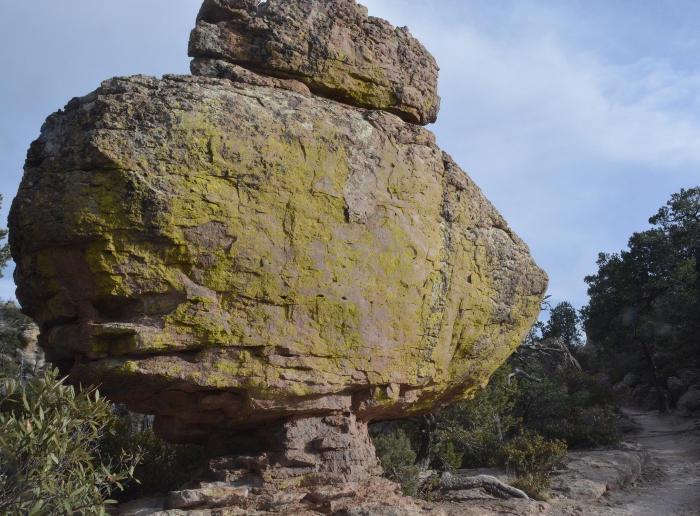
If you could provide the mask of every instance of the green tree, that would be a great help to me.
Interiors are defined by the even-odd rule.
[[[104,457],[112,457],[116,459],[123,455],[123,450],[140,450],[141,460],[133,472],[134,479],[124,484],[124,490],[114,496],[120,503],[154,494],[176,490],[197,475],[203,456],[203,447],[198,445],[179,445],[167,443],[155,434],[147,416],[128,412],[123,405],[113,405],[112,410],[114,417],[109,429],[99,445],[99,456]]]
[[[9,244],[6,244],[0,247],[0,278],[3,278],[2,270],[6,267],[7,263],[10,259],[10,253]],[[8,230],[4,229],[0,229],[0,245],[7,236]],[[0,193],[0,208],[2,205],[2,196]]]
[[[416,454],[415,464],[423,471],[431,468],[440,471],[451,471],[460,467],[470,467],[493,466],[497,462],[502,444],[508,434],[518,421],[509,415],[518,394],[517,383],[509,380],[510,367],[505,364],[494,372],[486,388],[478,390],[471,400],[453,404],[435,413],[419,417],[411,417],[400,421],[400,427],[411,440]]]
[[[391,480],[401,484],[404,494],[411,496],[415,496],[418,485],[418,478],[420,471],[415,464],[416,455],[411,446],[411,442],[400,428],[395,433],[391,433],[386,435],[378,435],[373,440],[378,458],[379,458],[386,476]]]
[[[584,278],[588,286],[589,304],[581,310],[587,335],[605,352],[612,353],[639,349],[647,365],[647,372],[655,385],[659,399],[660,410],[664,410],[666,405],[656,358],[660,352],[673,357],[679,366],[688,355],[696,356],[700,348],[700,261],[700,188],[692,188],[673,195],[665,207],[649,220],[651,224],[659,226],[643,232],[633,234],[628,243],[628,249],[615,254],[600,254],[597,262],[598,273]]]
[[[521,423],[520,427],[540,435],[547,439],[565,441],[569,447],[582,448],[616,444],[620,439],[618,424],[618,398],[605,376],[570,370],[553,374],[540,370],[532,373],[542,378],[540,382],[520,381],[520,392],[512,414],[519,418]]]
[[[656,215],[648,219],[651,224],[659,226],[669,237],[680,260],[689,260],[694,262],[695,271],[698,275],[695,280],[700,279],[700,186],[687,190],[683,189],[678,193],[672,195],[666,206],[660,208]]]
[[[21,356],[17,353],[24,348],[25,343],[22,340],[22,333],[31,323],[31,319],[21,313],[20,308],[12,301],[4,302],[0,301],[0,376],[15,375],[20,373],[19,369],[22,363]]]
[[[569,302],[565,301],[559,303],[551,310],[549,319],[542,330],[542,334],[543,338],[560,338],[570,347],[581,345],[581,332],[579,328],[580,318],[576,310]]]

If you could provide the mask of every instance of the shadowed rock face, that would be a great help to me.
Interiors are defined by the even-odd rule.
[[[471,395],[518,345],[535,320],[548,281],[527,249],[468,176],[435,145],[433,134],[384,110],[361,108],[314,95],[303,82],[258,73],[222,60],[199,61],[199,66],[221,77],[183,76],[115,78],[49,117],[28,153],[25,174],[9,218],[18,300],[41,327],[40,345],[76,382],[101,384],[102,392],[133,410],[156,415],[155,430],[173,442],[207,442],[212,456],[256,454],[254,458],[230,460],[240,477],[252,472],[272,487],[280,479],[316,477],[316,484],[358,482],[377,473],[377,462],[367,436],[367,421],[425,413]],[[268,2],[267,10],[253,8],[257,2],[205,2],[200,19],[236,18],[237,23],[251,23],[281,9],[319,12],[331,5],[362,12],[352,1]]]
[[[302,81],[312,92],[355,106],[387,110],[410,122],[424,125],[436,121],[440,100],[437,94],[438,67],[432,55],[405,28],[395,28],[387,21],[367,15],[367,9],[351,0],[311,0],[301,1],[271,0],[258,6],[259,0],[205,0],[190,38],[189,55],[193,57],[192,70],[194,74],[223,76],[211,66],[212,60],[221,60],[273,76]]]

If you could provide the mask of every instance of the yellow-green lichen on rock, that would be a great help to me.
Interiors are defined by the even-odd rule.
[[[202,476],[222,480],[168,494],[167,507],[245,511],[340,512],[352,505],[420,513],[413,503],[390,495],[397,487],[384,478],[366,427],[370,421],[428,413],[472,395],[517,346],[536,319],[547,281],[526,247],[463,171],[435,145],[435,135],[420,126],[435,121],[439,107],[436,61],[406,30],[367,15],[367,9],[349,0],[204,0],[190,43],[193,76],[117,77],[48,118],[28,153],[23,180],[8,218],[18,300],[41,328],[40,343],[48,356],[76,385],[100,384],[100,391],[133,411],[155,415],[154,432],[172,442],[204,443],[209,460],[202,465]]]
[[[406,27],[394,28],[389,22],[368,15],[367,9],[353,0],[270,0],[261,4],[259,0],[237,0],[238,9],[221,8],[222,0],[205,0],[190,38],[189,55],[194,58],[191,69],[195,75],[236,78],[242,73],[235,70],[236,65],[273,77],[301,81],[312,93],[362,108],[379,109],[393,113],[409,122],[425,125],[436,121],[440,103],[437,93],[438,67],[433,57],[410,33]]]
[[[106,81],[100,89],[50,117],[30,151],[24,179],[10,216],[19,301],[42,327],[42,342],[51,357],[83,382],[101,383],[106,394],[140,411],[157,410],[157,393],[227,391],[241,397],[241,408],[215,424],[229,429],[329,407],[355,411],[361,419],[387,418],[429,411],[474,392],[515,348],[536,318],[547,278],[534,263],[526,247],[467,176],[435,145],[432,133],[385,112],[356,109],[306,94],[206,77],[169,76],[162,80],[138,76]]]

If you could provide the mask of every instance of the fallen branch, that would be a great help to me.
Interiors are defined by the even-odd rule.
[[[481,488],[490,494],[500,499],[519,498],[529,500],[527,494],[518,489],[508,485],[489,475],[478,475],[470,477],[458,477],[445,472],[440,478],[436,488],[441,491],[461,490]]]
[[[508,375],[508,385],[510,385],[512,377],[518,376],[522,377],[530,381],[532,381],[540,383],[543,381],[542,380],[533,376],[532,376],[525,372],[521,370],[516,368],[513,372]]]

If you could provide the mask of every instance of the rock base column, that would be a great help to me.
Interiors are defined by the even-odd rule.
[[[257,433],[258,440],[269,450],[259,454],[222,456],[208,460],[205,464],[200,479],[190,483],[182,490],[169,493],[166,509],[198,510],[228,507],[237,507],[247,510],[289,510],[296,507],[319,512],[336,511],[339,506],[353,504],[352,499],[366,499],[370,491],[401,498],[399,487],[381,477],[382,470],[369,437],[366,423],[357,420],[353,413],[318,416],[295,417],[260,429]]]

